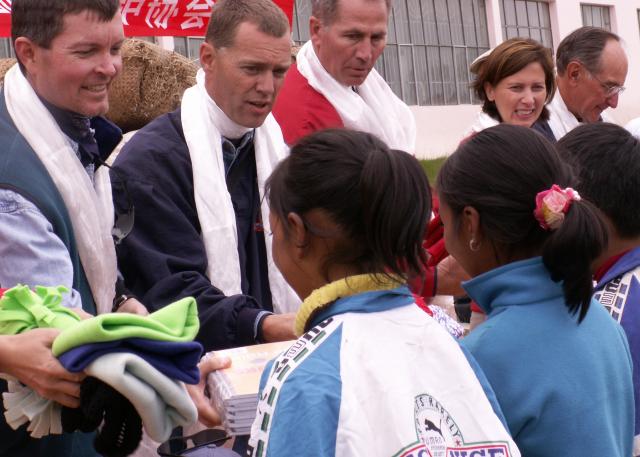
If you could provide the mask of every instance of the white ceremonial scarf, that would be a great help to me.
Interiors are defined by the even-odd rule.
[[[320,62],[309,40],[299,51],[296,58],[296,64],[299,71],[307,80],[310,86],[323,95],[337,111],[341,118],[345,127],[370,133],[376,135],[391,148],[402,150],[415,155],[416,139],[416,121],[409,107],[396,96],[383,78],[373,68],[362,84],[357,87],[358,93],[336,81],[325,69]]]
[[[207,272],[210,281],[226,295],[242,294],[240,264],[238,250],[238,240],[235,213],[230,195],[227,189],[222,149],[222,136],[233,139],[240,137],[251,129],[240,126],[229,119],[210,97],[204,85],[205,76],[203,70],[199,70],[196,77],[197,84],[184,92],[181,108],[181,121],[193,168],[194,192],[195,201],[208,261]],[[268,203],[264,197],[264,188],[266,180],[278,163],[289,154],[279,126],[270,113],[261,127],[255,128],[254,141],[258,185],[261,201],[261,213],[265,236],[269,281],[274,311],[279,313],[294,312],[299,308],[300,300],[286,282],[273,262],[272,245],[267,236],[270,232]]]
[[[552,131],[556,141],[558,141],[569,132],[581,124],[573,113],[570,112],[565,103],[560,93],[560,89],[556,89],[556,93],[551,102],[546,105],[550,113],[548,124]],[[604,122],[613,122],[611,118],[605,112],[601,112],[601,117]]]
[[[628,131],[634,136],[639,139],[640,139],[640,117],[632,120],[628,123],[625,125],[625,129]]]
[[[471,127],[465,132],[463,139],[465,139],[472,135],[480,132],[486,129],[500,124],[500,122],[481,110],[478,114]]]
[[[114,221],[114,212],[109,174],[106,167],[100,167],[94,176],[95,188],[68,140],[16,64],[6,74],[4,80],[4,93],[9,114],[18,130],[35,152],[51,177],[62,197],[70,217],[81,262],[89,284],[99,314],[110,312],[115,292],[117,269],[115,250],[111,232]]]

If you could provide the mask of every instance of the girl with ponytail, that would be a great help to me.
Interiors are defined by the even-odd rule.
[[[421,240],[432,208],[428,181],[417,159],[404,152],[391,149],[371,134],[344,130],[326,130],[309,135],[294,146],[289,157],[279,164],[266,184],[270,207],[273,257],[278,268],[303,301],[296,318],[297,341],[264,370],[258,410],[249,441],[251,455],[286,457],[290,456],[421,455],[444,456],[447,448],[471,449],[500,450],[503,456],[520,456],[505,427],[492,392],[483,375],[444,328],[417,306],[406,284],[407,276],[419,274],[426,259]]]
[[[488,315],[488,320],[469,334],[461,343],[473,354],[493,386],[511,433],[524,456],[595,456],[625,457],[630,455],[633,432],[633,398],[629,352],[623,332],[599,303],[592,300],[591,264],[606,247],[608,232],[594,207],[574,190],[575,182],[570,168],[561,161],[552,144],[531,129],[503,124],[479,133],[464,144],[447,160],[440,172],[437,184],[447,249],[472,277],[463,287]]]

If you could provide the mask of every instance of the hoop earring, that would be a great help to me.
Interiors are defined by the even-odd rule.
[[[476,252],[479,251],[480,247],[480,242],[479,242],[473,238],[469,241],[469,248],[472,252]]]

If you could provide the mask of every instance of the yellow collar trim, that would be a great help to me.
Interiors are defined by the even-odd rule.
[[[295,332],[297,336],[301,336],[306,331],[308,322],[312,316],[319,310],[327,306],[338,299],[376,290],[388,290],[396,288],[402,284],[400,280],[392,279],[385,275],[365,274],[351,276],[332,282],[313,291],[303,302],[296,316],[295,323]]]

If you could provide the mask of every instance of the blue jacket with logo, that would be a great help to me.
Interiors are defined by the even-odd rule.
[[[339,299],[312,318],[313,327],[264,370],[258,409],[249,444],[249,454],[257,457],[330,456],[411,456],[456,457],[469,456],[473,450],[484,456],[503,457],[520,455],[495,409],[495,398],[483,375],[444,328],[417,306],[407,287],[392,290],[367,292]]]

